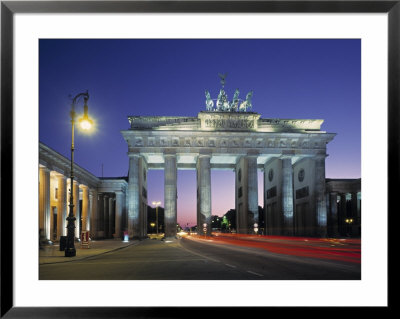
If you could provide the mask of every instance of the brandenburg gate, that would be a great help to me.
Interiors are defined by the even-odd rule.
[[[130,129],[121,132],[128,145],[129,167],[129,179],[127,191],[127,208],[129,237],[145,237],[147,233],[147,172],[151,169],[164,169],[164,184],[165,238],[172,238],[176,236],[177,215],[177,169],[194,169],[197,173],[197,233],[210,235],[211,231],[212,200],[211,169],[232,169],[235,173],[235,203],[238,233],[254,233],[255,224],[259,223],[258,202],[258,185],[257,172],[260,168],[264,173],[264,194],[265,226],[266,234],[279,235],[327,236],[327,202],[325,188],[325,169],[326,147],[336,134],[321,131],[322,119],[283,119],[261,118],[261,115],[252,111],[252,92],[247,93],[246,100],[239,99],[239,90],[235,91],[233,98],[230,102],[224,90],[225,78],[221,77],[222,88],[217,99],[212,100],[206,90],[206,109],[198,113],[197,117],[155,116],[129,116]]]

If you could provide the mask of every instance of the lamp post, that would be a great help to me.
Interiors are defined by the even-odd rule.
[[[74,205],[73,202],[73,186],[74,174],[73,170],[74,156],[74,138],[75,120],[76,116],[75,107],[76,103],[83,97],[84,101],[84,113],[83,117],[79,119],[80,126],[84,130],[89,130],[94,122],[88,117],[88,108],[87,103],[89,96],[87,90],[85,93],[81,93],[75,96],[72,101],[70,114],[71,118],[72,129],[71,150],[71,158],[70,181],[70,193],[69,214],[67,218],[67,239],[65,253],[65,257],[71,257],[76,256],[76,250],[74,244],[75,222],[76,219],[73,212]]]
[[[156,231],[157,237],[158,235],[158,226],[159,228],[158,223],[158,206],[162,203],[159,201],[153,201],[152,204],[156,206],[156,229],[157,227]]]

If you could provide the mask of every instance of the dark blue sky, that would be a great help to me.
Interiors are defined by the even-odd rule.
[[[39,131],[40,141],[69,158],[71,138],[69,93],[73,96],[89,89],[89,114],[96,119],[97,132],[89,136],[77,133],[75,139],[75,162],[100,177],[104,166],[104,177],[126,176],[128,171],[127,145],[119,131],[129,128],[128,115],[150,115],[195,116],[204,109],[204,90],[209,90],[213,98],[217,97],[220,86],[218,73],[228,73],[225,89],[230,99],[236,87],[240,89],[242,99],[248,91],[253,90],[253,111],[260,113],[263,118],[325,119],[322,130],[338,135],[328,145],[326,167],[326,178],[360,178],[361,171],[361,40],[168,40],[58,40],[46,39],[39,42]],[[195,221],[195,171],[178,171],[178,221],[184,224]],[[212,174],[213,202],[213,214],[221,215],[234,206],[233,189],[225,186],[234,182],[233,172],[219,171]],[[163,171],[149,171],[149,203],[155,199],[163,201]],[[83,112],[83,106],[79,105],[77,111]]]

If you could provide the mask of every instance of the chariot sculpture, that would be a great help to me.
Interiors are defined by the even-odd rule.
[[[220,90],[217,99],[215,99],[215,104],[208,90],[205,91],[206,100],[205,102],[206,106],[206,110],[209,112],[215,111],[220,112],[248,112],[248,110],[252,110],[252,99],[253,91],[250,91],[246,96],[246,100],[239,99],[239,93],[240,95],[239,88],[235,90],[232,101],[229,101],[226,93],[224,89],[226,74],[218,74],[221,79],[222,88]]]

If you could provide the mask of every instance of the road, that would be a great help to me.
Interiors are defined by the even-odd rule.
[[[194,236],[188,236],[172,242],[148,239],[122,249],[98,256],[94,256],[83,260],[63,263],[39,265],[39,279],[44,280],[357,280],[361,279],[361,269],[359,245],[349,244],[340,242],[296,240],[296,241],[279,238],[273,238],[269,239],[216,237],[203,238]]]

